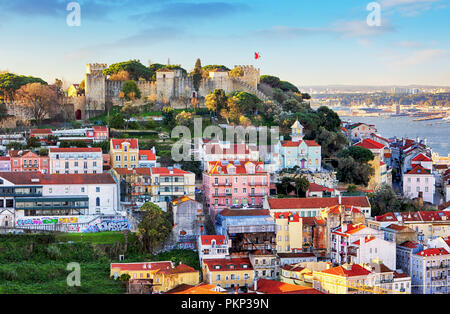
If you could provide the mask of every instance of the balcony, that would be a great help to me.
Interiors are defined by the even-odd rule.
[[[251,182],[247,184],[250,186],[267,186],[267,183],[265,182]]]
[[[232,197],[232,193],[216,193],[218,194],[213,194],[212,197]]]
[[[249,193],[248,196],[251,197],[263,197],[267,194],[259,193]]]
[[[232,183],[214,183],[213,186],[232,186]]]

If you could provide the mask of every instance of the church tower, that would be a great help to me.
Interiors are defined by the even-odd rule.
[[[303,140],[303,127],[299,122],[297,119],[294,124],[291,127],[291,133],[290,135],[292,139],[292,141],[297,142],[298,142]]]

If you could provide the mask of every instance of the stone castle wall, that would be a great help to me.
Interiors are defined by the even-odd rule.
[[[178,107],[183,102],[189,101],[193,97],[202,98],[216,89],[223,89],[227,94],[236,91],[245,91],[255,94],[264,101],[269,98],[257,89],[260,81],[260,70],[251,66],[234,66],[242,68],[244,75],[239,78],[234,78],[227,76],[208,77],[202,80],[198,93],[195,91],[192,77],[183,76],[181,71],[161,72],[157,72],[157,78],[155,82],[141,81],[136,82],[142,94],[142,102],[149,97],[156,99],[157,102],[176,104]],[[123,85],[123,81],[111,81],[101,72],[108,67],[106,64],[88,64],[85,78],[86,82],[86,110],[103,110],[112,105],[119,105],[123,103],[118,97]]]

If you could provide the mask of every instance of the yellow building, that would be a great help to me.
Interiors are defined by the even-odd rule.
[[[233,257],[222,259],[203,259],[202,265],[203,279],[206,283],[219,286],[223,288],[250,287],[253,285],[254,276],[254,272],[249,258]]]
[[[193,268],[183,264],[180,264],[173,268],[160,269],[154,273],[153,278],[153,292],[165,292],[176,287],[177,286],[182,284],[193,285],[199,285],[199,272]]]
[[[296,285],[312,287],[311,276],[312,278],[312,271],[306,268],[302,267],[298,264],[294,264],[292,265],[284,265],[281,269],[281,274],[280,281],[284,283],[292,284]]]
[[[358,264],[343,264],[343,265],[325,270],[316,272],[313,272],[313,288],[328,294],[360,294],[373,293],[372,279],[370,271]]]
[[[79,84],[71,84],[69,88],[67,90],[67,96],[70,97],[76,97],[78,96]]]
[[[139,148],[137,139],[111,139],[110,144],[110,148],[111,162],[112,168],[138,168],[139,160]]]
[[[112,263],[110,266],[110,277],[118,278],[124,274],[128,274],[131,279],[145,279],[152,280],[153,284],[153,292],[165,292],[181,284],[194,285],[199,284],[199,272],[193,268],[183,264],[180,264],[174,267],[172,262],[168,261],[164,261],[160,262],[125,263]]]
[[[128,274],[131,279],[153,279],[153,276],[158,270],[163,269],[173,268],[172,262],[168,261],[162,261],[160,262],[151,262],[129,263],[112,263],[110,266],[110,277],[118,278],[124,274]]]
[[[277,248],[277,252],[284,253],[292,252],[297,250],[301,250],[303,245],[302,226],[302,220],[300,218],[298,213],[284,212],[275,213],[271,212],[271,214],[274,218],[277,226],[276,243]]]

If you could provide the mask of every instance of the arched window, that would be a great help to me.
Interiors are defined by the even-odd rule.
[[[100,206],[100,199],[98,196],[96,199],[96,206]]]

